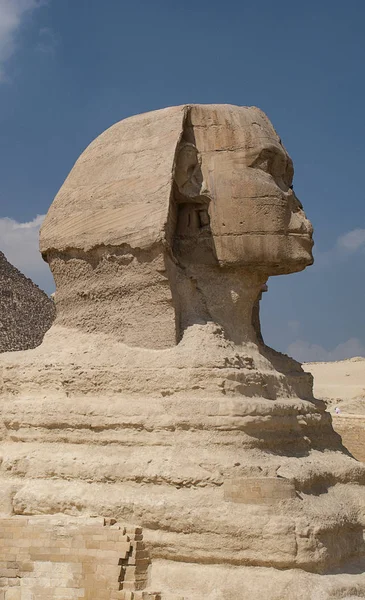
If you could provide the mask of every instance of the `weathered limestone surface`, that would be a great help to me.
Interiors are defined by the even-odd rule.
[[[24,350],[36,347],[41,343],[45,333],[51,326],[55,316],[55,307],[52,300],[28,278],[24,276],[21,272],[8,262],[4,254],[0,250],[0,352]]]
[[[256,108],[213,105],[170,108],[127,119],[103,133],[80,157],[52,205],[41,232],[41,250],[55,277],[57,318],[39,349],[0,357],[1,423],[0,505],[5,513],[19,515],[54,514],[110,516],[143,528],[144,540],[151,556],[147,592],[159,592],[164,600],[174,595],[185,600],[249,598],[265,594],[268,600],[307,599],[318,600],[365,595],[365,577],[362,573],[365,490],[365,466],[347,455],[323,402],[312,397],[312,378],[297,362],[264,346],[259,327],[258,300],[270,275],[297,272],[312,264],[312,229],[292,188],[293,165],[267,117]]]

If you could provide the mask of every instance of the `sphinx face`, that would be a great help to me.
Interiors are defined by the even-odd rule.
[[[219,178],[214,177],[214,185],[216,202],[212,203],[211,214],[213,234],[217,257],[220,263],[227,265],[235,264],[256,266],[268,269],[269,274],[284,273],[300,270],[313,263],[312,250],[312,226],[306,217],[302,207],[292,188],[293,169],[291,160],[282,145],[267,138],[259,138],[252,148],[232,154],[228,153],[215,157],[215,170],[219,172]]]
[[[299,271],[312,263],[312,229],[292,189],[293,165],[268,118],[258,108],[227,105],[193,105],[165,109],[127,119],[113,126],[93,142],[78,160],[53,203],[42,227],[40,239],[41,250],[45,258],[50,250],[66,251],[70,248],[85,251],[98,247],[127,245],[132,248],[150,249],[167,231],[184,239],[203,239],[203,250],[194,249],[194,243],[188,243],[185,249],[192,262],[215,262],[222,266],[243,266],[261,270],[270,275]],[[171,180],[172,170],[178,192],[176,199],[178,206],[178,227],[166,227],[170,214]],[[175,153],[179,143],[181,152]]]
[[[225,111],[217,112],[212,122],[205,122],[204,107],[192,107],[190,142],[194,140],[199,156],[199,167],[201,171],[201,188],[192,207],[192,213],[197,212],[199,217],[187,216],[188,208],[184,208],[184,217],[194,230],[202,226],[201,237],[207,237],[206,219],[201,218],[203,207],[209,214],[212,245],[216,259],[221,266],[245,266],[263,270],[269,275],[281,274],[299,271],[312,263],[312,228],[292,188],[293,174],[293,164],[275,131],[265,115],[256,108],[227,107]],[[190,181],[184,181],[184,189],[189,191],[198,180],[196,165],[193,169],[194,153],[188,148],[182,148],[186,171],[190,174]]]

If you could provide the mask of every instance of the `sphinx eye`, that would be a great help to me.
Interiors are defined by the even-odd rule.
[[[270,174],[275,178],[279,177],[280,178],[284,178],[287,168],[287,160],[285,155],[281,152],[274,148],[266,148],[261,151],[259,155],[250,166],[255,168],[259,168],[265,172]]]
[[[266,149],[265,149],[261,151],[259,155],[253,162],[250,166],[254,168],[257,168],[262,170],[268,173],[271,173],[274,159],[274,155],[270,150]]]

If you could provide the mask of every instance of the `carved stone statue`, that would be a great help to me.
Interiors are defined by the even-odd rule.
[[[152,560],[149,573],[149,591],[161,592],[161,598],[232,600],[265,596],[267,600],[323,600],[365,593],[365,578],[362,574],[365,466],[355,461],[342,445],[323,403],[312,396],[312,378],[297,362],[264,346],[260,330],[258,302],[269,276],[300,271],[312,263],[312,228],[293,190],[293,164],[267,117],[257,108],[226,105],[191,105],[164,109],[123,120],[99,136],[79,158],[51,206],[41,230],[40,249],[55,278],[57,319],[39,349],[0,357],[3,437],[0,477],[4,510],[17,514],[56,513],[109,516],[142,528]]]
[[[257,108],[209,105],[175,107],[127,119],[112,127],[94,141],[79,159],[49,210],[41,234],[41,251],[51,267],[57,286],[58,323],[91,331],[109,332],[128,345],[160,349],[173,346],[180,341],[187,327],[212,321],[222,326],[227,337],[237,343],[255,339],[251,325],[252,306],[268,276],[299,271],[312,263],[312,229],[292,188],[293,170],[292,162],[267,117]],[[80,278],[80,265],[85,269]]]

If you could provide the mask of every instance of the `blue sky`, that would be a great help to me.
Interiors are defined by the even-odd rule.
[[[267,343],[302,360],[332,360],[365,353],[364,297],[365,221],[364,183],[365,159],[364,63],[365,59],[365,2],[361,0],[329,0],[298,2],[286,0],[247,2],[243,0],[153,0],[0,0],[0,126],[1,130],[0,247],[10,260],[50,293],[53,281],[37,253],[37,234],[42,218],[76,159],[89,142],[111,124],[133,114],[180,103],[225,103],[260,106],[269,116],[296,164],[294,188],[315,228],[316,265],[297,275],[272,278],[262,303],[263,332]]]

